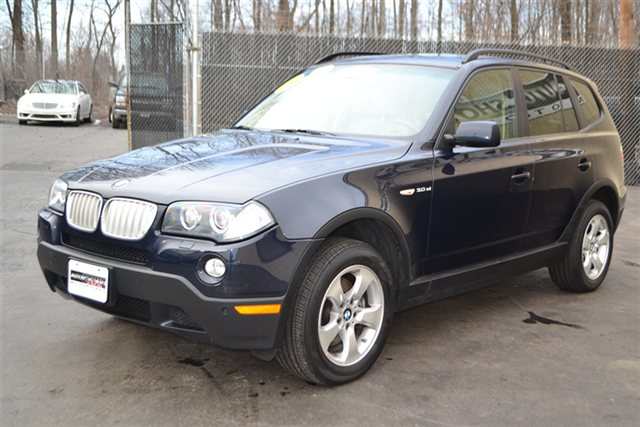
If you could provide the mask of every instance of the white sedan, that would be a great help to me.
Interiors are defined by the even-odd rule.
[[[79,125],[81,121],[92,122],[92,101],[87,89],[81,82],[73,80],[40,80],[33,84],[17,102],[17,117],[20,125],[25,124],[29,121],[54,121],[71,122]]]

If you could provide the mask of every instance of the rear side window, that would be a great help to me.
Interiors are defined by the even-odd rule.
[[[456,131],[461,122],[482,120],[495,122],[499,125],[501,138],[507,139],[516,137],[516,124],[514,94],[510,70],[490,70],[479,72],[472,77],[454,108],[455,127]]]
[[[583,122],[583,127],[587,126],[599,119],[601,112],[597,102],[596,101],[592,91],[588,85],[579,81],[572,79],[570,79],[571,84],[575,90],[577,95],[578,111],[579,109]]]
[[[533,136],[574,131],[578,130],[576,115],[566,86],[561,78],[553,74],[540,71],[520,70],[518,72],[523,86],[527,108],[529,127],[529,135]]]

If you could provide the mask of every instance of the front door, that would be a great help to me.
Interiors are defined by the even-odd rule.
[[[482,120],[495,121],[500,127],[502,141],[498,147],[476,148],[457,146],[447,149],[436,149],[434,155],[432,208],[426,268],[428,273],[437,273],[510,255],[520,250],[528,219],[533,178],[533,161],[528,142],[518,137],[517,106],[511,69],[491,69],[478,72],[471,77],[455,106],[450,128],[457,128],[460,122]]]

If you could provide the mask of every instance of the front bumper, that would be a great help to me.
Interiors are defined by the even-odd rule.
[[[35,109],[31,110],[19,110],[17,113],[18,120],[38,121],[47,122],[57,121],[68,122],[75,122],[77,119],[77,111],[75,110],[63,111],[47,109]]]
[[[284,308],[289,283],[299,260],[310,243],[309,241],[285,242],[278,229],[272,230],[252,240],[234,245],[216,245],[212,242],[198,242],[201,246],[187,244],[190,240],[162,235],[152,237],[156,245],[150,260],[143,265],[100,256],[65,244],[60,237],[69,231],[63,218],[44,209],[39,215],[37,256],[42,270],[51,290],[88,306],[126,319],[172,332],[193,340],[232,349],[271,350],[278,346],[286,312]],[[72,259],[106,267],[109,271],[109,294],[107,302],[103,304],[69,294],[67,288],[68,262]],[[195,273],[203,258],[212,254],[222,257],[229,269],[222,281],[213,285],[198,280],[198,274],[190,275],[190,270]],[[255,305],[261,304],[282,304],[281,314],[256,315],[241,315],[235,310],[235,305]],[[270,253],[255,254],[262,250],[256,247],[267,244]]]
[[[121,107],[116,106],[113,110],[113,114],[117,119],[122,121],[126,121],[127,117],[126,107],[119,108]]]

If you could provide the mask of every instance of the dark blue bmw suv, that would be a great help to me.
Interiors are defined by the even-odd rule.
[[[130,152],[69,171],[53,182],[48,205],[38,213],[38,259],[51,291],[107,313],[222,347],[251,350],[259,359],[276,359],[293,374],[313,383],[338,384],[358,378],[373,365],[385,342],[395,312],[483,286],[515,274],[548,266],[553,282],[565,291],[588,292],[601,286],[611,261],[614,233],[622,215],[625,198],[621,144],[615,126],[594,84],[557,61],[518,52],[482,50],[463,56],[409,55],[331,55],[283,84],[241,118],[233,128]]]

